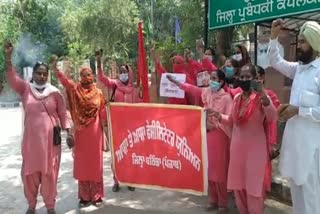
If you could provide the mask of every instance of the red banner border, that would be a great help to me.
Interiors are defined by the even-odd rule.
[[[111,118],[111,113],[110,108],[113,106],[142,107],[161,108],[180,109],[184,109],[202,111],[201,116],[201,141],[202,147],[201,145],[202,155],[203,179],[203,192],[201,192],[189,189],[183,189],[169,188],[156,185],[144,185],[131,183],[127,183],[121,182],[123,184],[129,186],[133,186],[138,188],[142,188],[158,190],[163,190],[176,191],[200,196],[204,196],[208,195],[208,164],[207,151],[206,126],[206,118],[205,109],[200,107],[194,106],[183,105],[161,104],[157,104],[143,103],[135,104],[116,102],[118,103],[109,103],[107,107],[108,121],[109,145],[111,153],[112,163],[113,168],[115,168],[115,158],[114,153],[113,142]]]

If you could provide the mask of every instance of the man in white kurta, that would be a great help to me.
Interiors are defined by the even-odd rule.
[[[280,170],[282,175],[290,179],[292,200],[293,200],[293,214],[320,214],[320,118],[320,60],[318,57],[320,50],[320,26],[315,22],[306,22],[300,32],[297,53],[300,62],[286,62],[279,54],[277,39],[282,26],[282,21],[278,20],[273,22],[269,54],[270,62],[271,66],[289,78],[293,80],[290,100],[290,104],[282,105],[279,110],[279,118],[287,122],[283,138],[280,161]]]

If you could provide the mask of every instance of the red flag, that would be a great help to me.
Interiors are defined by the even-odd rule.
[[[137,69],[136,80],[137,78],[137,86],[140,87],[141,86],[140,81],[141,81],[140,74],[139,69],[138,71],[139,67],[138,65]],[[139,62],[139,60],[136,62],[137,66]]]
[[[138,74],[140,75],[138,75],[141,81],[142,86],[142,90],[143,102],[147,103],[150,102],[148,84],[148,70],[146,56],[144,45],[144,39],[142,29],[142,22],[139,22],[138,25]]]

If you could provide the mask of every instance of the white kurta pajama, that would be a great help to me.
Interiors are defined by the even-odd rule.
[[[317,59],[307,65],[303,65],[296,62],[287,62],[279,55],[278,44],[278,40],[271,40],[269,54],[271,66],[289,78],[293,80],[291,91],[290,102],[291,105],[299,107],[299,113],[287,121],[286,127],[284,133],[280,161],[280,171],[283,176],[290,179],[291,187],[291,192],[293,203],[293,214],[320,214],[320,59]]]

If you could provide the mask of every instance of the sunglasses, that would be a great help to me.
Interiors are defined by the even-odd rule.
[[[39,61],[34,65],[39,65],[37,66],[42,65],[48,66],[46,63]]]

